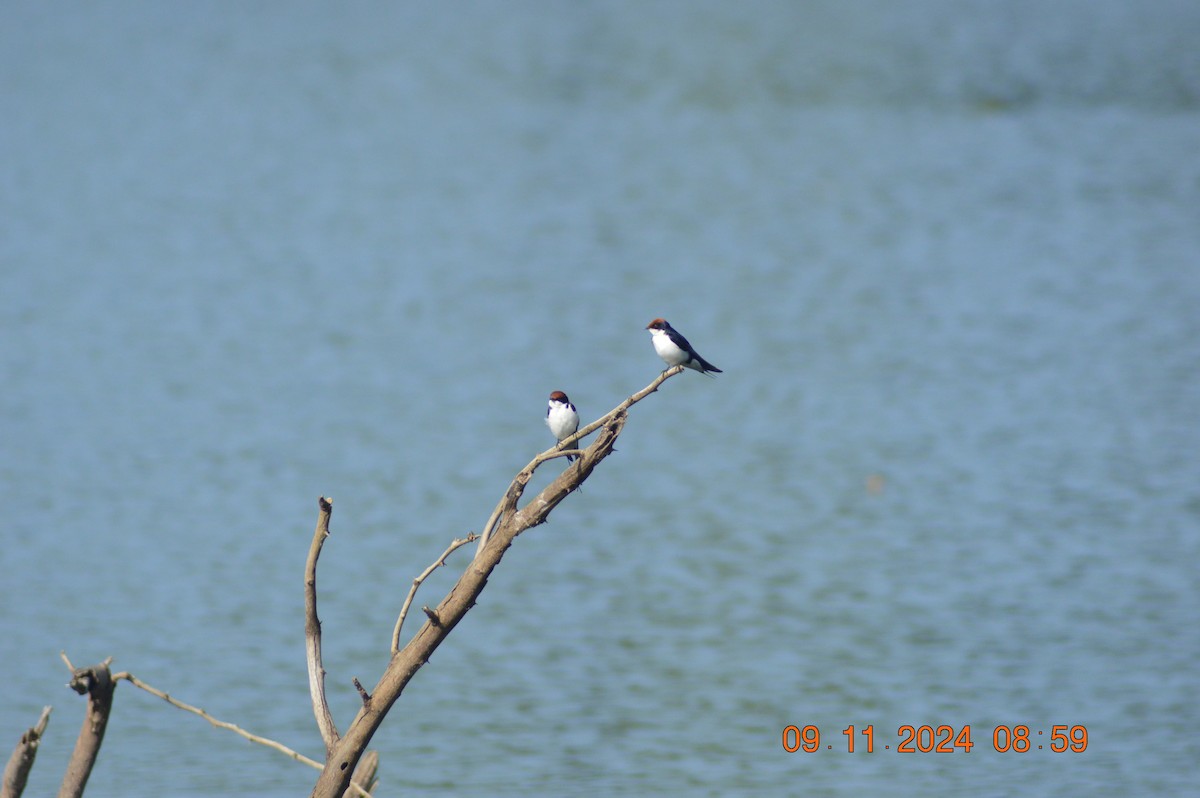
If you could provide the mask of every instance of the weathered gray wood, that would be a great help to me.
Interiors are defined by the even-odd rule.
[[[323,666],[321,646],[321,626],[317,613],[316,568],[321,549],[330,532],[329,525],[332,509],[332,500],[321,497],[319,501],[319,516],[306,564],[305,577],[306,657],[312,705],[319,731],[326,748],[326,757],[331,753],[340,737],[329,709],[324,685],[325,671]]]
[[[490,522],[480,549],[456,584],[436,608],[425,609],[428,620],[403,649],[393,655],[380,680],[331,752],[311,795],[315,798],[341,798],[368,744],[389,710],[416,673],[476,602],[490,575],[519,534],[545,522],[551,511],[586,480],[596,466],[614,451],[614,445],[625,424],[629,407],[657,390],[663,381],[683,371],[680,365],[664,371],[647,387],[627,399],[602,418],[577,433],[575,441],[595,428],[600,430],[594,443],[581,453],[579,458],[522,508],[518,509],[518,501],[537,467],[543,462],[561,455],[561,451],[540,455],[515,477]]]
[[[20,798],[35,760],[41,738],[46,728],[52,708],[45,706],[37,724],[23,733],[4,770],[2,779],[0,779],[0,798]]]
[[[60,788],[59,798],[81,798],[99,753],[110,714],[115,687],[109,667],[110,659],[102,663],[86,668],[75,669],[69,686],[79,694],[87,696],[88,700],[84,721]]]

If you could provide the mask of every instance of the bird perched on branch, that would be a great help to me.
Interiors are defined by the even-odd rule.
[[[677,331],[663,318],[656,318],[647,325],[656,352],[670,367],[681,365],[704,374],[711,372],[722,373],[722,371],[704,359],[697,353],[684,336]]]
[[[579,415],[575,407],[564,392],[556,390],[550,394],[546,416],[546,424],[559,442],[574,434],[579,428]],[[577,455],[567,455],[568,463],[577,459]],[[572,448],[582,448],[577,442]]]

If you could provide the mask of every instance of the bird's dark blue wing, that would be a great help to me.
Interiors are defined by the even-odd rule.
[[[684,336],[676,331],[674,328],[668,327],[666,333],[671,341],[679,348],[686,352],[695,352],[692,349],[690,344]]]

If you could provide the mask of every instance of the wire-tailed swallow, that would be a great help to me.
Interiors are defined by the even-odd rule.
[[[703,359],[692,347],[685,337],[678,332],[663,318],[656,318],[647,325],[656,352],[670,367],[682,365],[705,374],[709,372],[722,373],[722,370]]]
[[[546,424],[559,442],[574,434],[579,428],[579,415],[575,407],[563,391],[555,391],[550,394],[546,416]],[[571,462],[577,459],[577,455],[567,455],[567,461]],[[584,448],[577,441],[571,448]]]

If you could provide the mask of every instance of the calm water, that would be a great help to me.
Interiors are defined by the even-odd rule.
[[[370,686],[385,666],[391,628],[409,581],[455,537],[480,527],[516,469],[550,442],[541,420],[546,394],[561,387],[591,419],[652,379],[660,368],[643,325],[667,316],[725,373],[712,381],[688,372],[636,408],[615,455],[541,527],[517,541],[473,612],[415,680],[378,735],[384,795],[833,795],[1186,794],[1195,788],[1200,528],[1200,7],[1191,2],[881,2],[475,5],[447,10],[360,4],[334,14],[293,4],[62,9],[10,2],[0,34],[0,483],[7,501],[0,564],[0,737],[5,753],[46,703],[56,707],[27,795],[55,790],[82,715],[57,652],[81,664],[104,659],[221,717],[319,756],[304,670],[302,572],[320,494],[335,497],[334,525],[319,571],[329,687],[340,724],[354,715],[354,676]],[[316,774],[123,685],[89,796],[305,795]],[[1086,753],[994,753],[990,734],[997,724],[1030,726],[1086,725]],[[971,754],[895,753],[903,724],[973,727]],[[785,753],[781,730],[817,724],[833,751]],[[876,752],[846,754],[842,728],[875,726]],[[461,556],[423,588],[420,603],[435,603],[465,561]]]

